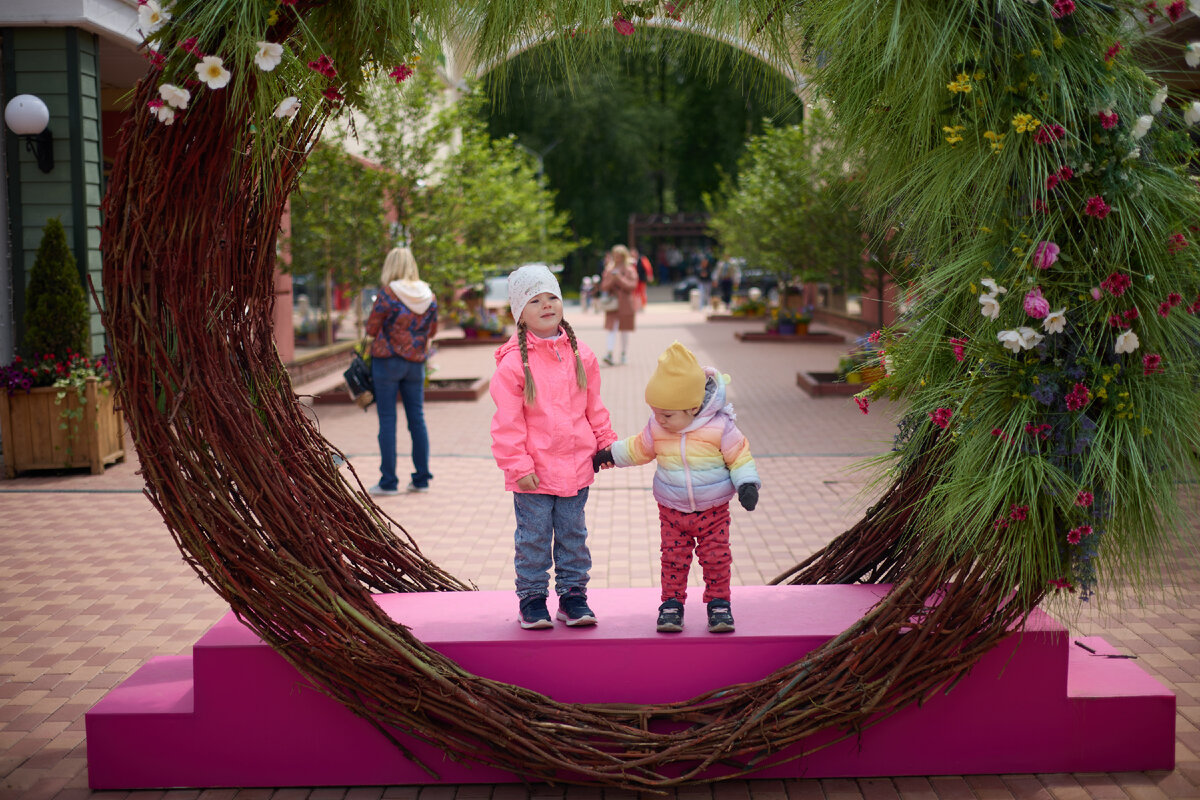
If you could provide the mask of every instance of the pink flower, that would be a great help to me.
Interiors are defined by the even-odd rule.
[[[1162,301],[1158,307],[1157,312],[1161,317],[1165,318],[1169,316],[1170,311],[1172,307],[1168,301]]]
[[[1069,531],[1067,535],[1067,541],[1071,544],[1078,544],[1083,538],[1092,534],[1093,530],[1090,525],[1082,525]]]
[[[1117,272],[1112,273],[1101,283],[1101,287],[1108,291],[1112,295],[1118,297],[1122,296],[1126,290],[1130,288],[1132,282],[1130,276]]]
[[[1139,318],[1140,314],[1139,309],[1135,306],[1127,310],[1122,315],[1123,318],[1128,324]]]
[[[1143,356],[1144,376],[1149,376],[1163,371],[1161,366],[1162,360],[1161,354],[1148,353]]]
[[[1049,241],[1041,241],[1035,248],[1033,259],[1033,265],[1038,268],[1043,270],[1047,269],[1056,262],[1060,253],[1060,248],[1056,243]]]
[[[1100,111],[1098,114],[1102,128],[1106,130],[1109,130],[1115,127],[1119,124],[1119,115],[1115,112]]]
[[[1052,13],[1052,18],[1059,19],[1074,13],[1076,9],[1073,0],[1055,0]]]
[[[1106,52],[1104,59],[1107,62],[1111,62],[1123,48],[1122,43],[1118,40],[1111,46],[1110,46]]]
[[[1090,391],[1088,387],[1081,383],[1075,383],[1072,389],[1064,398],[1067,407],[1069,411],[1077,411],[1085,407],[1090,400]]]
[[[618,13],[614,18],[613,25],[617,32],[623,36],[631,36],[635,31],[633,24]]]
[[[1047,178],[1046,185],[1047,191],[1053,191],[1061,180],[1057,173],[1053,173]]]
[[[1041,145],[1048,144],[1062,139],[1065,135],[1065,130],[1061,125],[1052,123],[1041,127],[1034,133],[1034,142]]]
[[[1015,521],[1023,521],[1027,519],[1029,508],[1027,505],[1021,505],[1013,504],[1010,508],[1010,518]]]
[[[1082,507],[1090,507],[1094,501],[1094,497],[1093,493],[1081,489],[1077,494],[1075,505]]]
[[[205,55],[198,47],[198,42],[197,37],[190,37],[179,43],[179,47],[189,54],[201,59],[205,57]]]
[[[1099,301],[1102,297],[1102,292],[1100,287],[1092,287],[1090,291],[1091,297],[1095,300]]]
[[[856,403],[863,414],[869,414],[869,399],[864,397],[855,397]]]
[[[1178,21],[1186,9],[1186,2],[1183,0],[1177,0],[1169,4],[1166,8],[1166,13],[1171,22],[1173,23]]]
[[[881,338],[881,330],[877,330],[868,335],[868,341],[872,343],[878,343]]]
[[[938,408],[933,412],[929,412],[929,416],[932,422],[940,428],[945,429],[949,423],[953,413],[951,409],[945,408]]]
[[[960,362],[964,361],[965,353],[964,347],[967,342],[967,340],[963,338],[951,338],[950,342],[953,346],[953,350],[956,361]]]
[[[1156,14],[1154,13],[1158,8],[1157,2],[1154,0],[1150,0],[1144,4],[1144,8],[1147,15],[1147,25],[1153,25],[1156,19]]]
[[[389,73],[389,77],[392,77],[397,83],[401,83],[413,74],[412,68],[405,64],[401,64]]]
[[[1170,236],[1168,240],[1167,249],[1169,253],[1176,254],[1189,245],[1182,233],[1175,233]]]
[[[991,432],[992,435],[997,437],[1005,442],[1009,442],[1009,437],[1002,429],[998,428],[994,428]]]
[[[1062,181],[1070,181],[1074,176],[1073,169],[1067,165],[1063,165],[1058,171],[1058,175]]]
[[[153,110],[164,106],[164,102],[161,98],[156,98],[148,101],[147,106]],[[45,357],[49,358],[51,357],[49,354]]]
[[[1047,440],[1053,427],[1049,424],[1036,425],[1032,423],[1027,423],[1024,428],[1025,433],[1042,440]]]
[[[1100,219],[1104,219],[1111,211],[1111,206],[1107,204],[1102,196],[1097,195],[1088,199],[1085,207],[1084,214]]]
[[[1031,317],[1035,319],[1043,319],[1049,314],[1050,308],[1049,302],[1043,297],[1040,287],[1035,287],[1026,294],[1024,300],[1024,310]]]
[[[331,79],[337,76],[337,72],[331,60],[328,56],[323,54],[317,59],[308,63],[310,69]]]
[[[322,95],[331,102],[339,102],[344,99],[338,90],[334,87],[331,86],[322,91]]]
[[[1182,297],[1178,292],[1173,292],[1168,295],[1167,300],[1168,304],[1172,307],[1176,306],[1182,303]]]
[[[1073,585],[1065,578],[1058,578],[1049,580],[1049,585],[1059,590],[1073,591]]]
[[[1119,328],[1129,327],[1128,323],[1118,314],[1112,314],[1107,318],[1107,323],[1110,327]]]

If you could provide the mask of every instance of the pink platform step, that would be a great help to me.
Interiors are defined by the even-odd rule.
[[[437,780],[402,756],[376,730],[321,693],[229,613],[195,644],[192,656],[156,657],[101,700],[86,716],[89,781],[93,789],[241,786],[292,786],[515,782],[519,777],[496,769],[452,761],[436,749],[400,736],[405,745],[439,773]],[[825,777],[1170,770],[1174,762],[1175,697],[1131,660],[1105,658],[1112,650],[1101,638],[1082,639],[1096,654],[1074,645],[1065,628],[1039,611],[1024,633],[999,646],[950,690],[868,728],[860,739],[840,741],[810,756],[755,773],[759,777]],[[561,701],[642,703],[682,700],[721,686],[758,679],[796,660],[845,629],[875,603],[885,589],[877,586],[759,586],[734,588],[735,633],[707,634],[698,596],[687,603],[685,632],[659,635],[653,625],[659,595],[656,589],[595,589],[588,594],[601,623],[593,628],[524,631],[516,624],[516,596],[506,592],[381,595],[379,604],[426,642],[476,674],[528,687]]]

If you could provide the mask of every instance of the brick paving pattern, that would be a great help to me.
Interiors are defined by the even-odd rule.
[[[87,787],[84,712],[153,655],[183,654],[227,609],[183,561],[164,525],[141,492],[136,457],[97,476],[38,474],[0,482],[0,798],[255,798],[469,800],[523,798],[633,798],[632,792],[583,787],[487,785],[91,792]],[[809,398],[794,384],[797,369],[831,371],[848,344],[741,344],[733,332],[756,329],[760,323],[711,323],[682,304],[652,303],[639,319],[627,365],[603,369],[602,393],[619,436],[633,435],[648,419],[641,392],[660,352],[676,338],[694,350],[701,361],[733,375],[729,393],[764,480],[761,502],[752,514],[733,508],[733,585],[761,584],[803,559],[858,518],[873,496],[872,471],[861,469],[863,459],[889,450],[895,411],[882,401],[865,417],[847,398]],[[1135,602],[1077,609],[1068,621],[1076,633],[1103,636],[1177,693],[1176,770],[1146,773],[904,777],[849,780],[747,780],[684,788],[667,795],[692,800],[977,799],[1200,798],[1200,573],[1195,558],[1178,553],[1180,566],[1163,591]],[[383,498],[379,505],[403,525],[432,560],[484,590],[512,588],[512,503],[489,453],[490,398],[474,401],[427,404],[434,477],[430,493]],[[588,512],[594,586],[657,586],[657,511],[650,490],[653,466],[603,472],[592,492]],[[349,405],[321,405],[312,412],[326,438],[348,456],[347,478],[370,486],[377,478],[376,416]],[[491,347],[445,349],[434,357],[439,377],[490,376],[493,366]],[[599,316],[568,308],[568,317],[586,342],[603,357],[605,338]],[[398,443],[402,476],[408,468],[406,433],[401,425]]]

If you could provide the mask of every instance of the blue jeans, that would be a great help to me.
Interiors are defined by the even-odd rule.
[[[381,459],[379,487],[389,490],[397,489],[399,482],[396,472],[396,441],[397,397],[403,402],[409,432],[411,436],[414,471],[411,476],[412,484],[421,487],[427,486],[432,476],[429,470],[429,442],[423,412],[425,366],[423,362],[414,362],[398,357],[375,357],[370,359],[379,424],[378,441]]]
[[[560,596],[572,588],[586,589],[591,565],[590,552],[586,543],[587,534],[584,511],[589,491],[586,487],[573,497],[517,492],[513,493],[516,519],[515,544],[516,592],[520,598],[548,595],[549,570],[553,562],[555,569],[555,592]]]

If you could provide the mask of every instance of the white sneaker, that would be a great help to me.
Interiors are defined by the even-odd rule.
[[[411,493],[423,493],[429,491],[429,486],[418,486],[411,482],[406,486],[406,492]]]
[[[398,489],[385,489],[381,487],[380,483],[376,483],[367,490],[370,495],[377,496],[392,496],[400,494]]]

